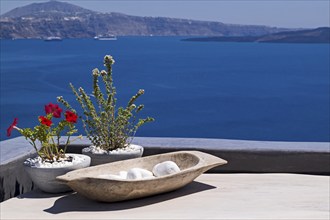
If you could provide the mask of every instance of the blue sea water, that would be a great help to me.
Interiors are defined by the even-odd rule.
[[[77,87],[82,87],[91,92],[91,71],[96,67],[102,70],[104,54],[112,54],[116,61],[113,72],[119,105],[125,105],[130,98],[140,87],[146,91],[138,102],[146,105],[142,116],[153,116],[157,121],[146,125],[137,132],[137,136],[217,138],[257,140],[296,141],[329,141],[329,91],[330,87],[329,72],[330,49],[328,44],[282,44],[260,43],[184,42],[177,37],[119,37],[117,41],[100,41],[89,39],[66,39],[60,42],[47,42],[40,40],[1,40],[1,110],[0,114],[1,140],[7,139],[5,130],[15,117],[19,117],[19,127],[30,127],[36,125],[38,116],[44,114],[43,107],[50,102],[56,102],[56,97],[61,95],[73,103],[74,98],[68,85],[70,81]],[[18,132],[13,132],[13,137],[18,136]]]

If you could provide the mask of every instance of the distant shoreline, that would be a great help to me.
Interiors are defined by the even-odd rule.
[[[326,27],[319,28],[310,30],[305,30],[286,32],[281,32],[273,34],[261,36],[245,36],[223,37],[210,37],[188,38],[181,40],[183,41],[206,42],[246,42],[269,43],[314,43],[312,44],[319,43],[326,43],[326,44],[330,43],[330,28]]]

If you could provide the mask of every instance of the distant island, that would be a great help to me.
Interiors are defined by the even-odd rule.
[[[102,13],[93,11],[68,3],[56,1],[51,1],[43,3],[35,3],[14,9],[0,16],[0,39],[26,39],[55,37],[64,38],[93,38],[100,35],[105,36],[111,35],[120,36],[224,36],[239,37],[267,35],[284,31],[290,31],[291,29],[273,27],[258,25],[250,25],[228,24],[220,22],[189,20],[191,19],[183,19],[160,17],[146,17],[126,15],[121,13]]]
[[[217,42],[244,42],[277,43],[330,43],[330,27],[321,27],[314,29],[308,30],[292,31],[288,32],[288,31],[271,34],[260,36],[252,36],[230,37],[207,37],[191,38],[183,39],[183,41],[187,41],[210,42],[210,41]]]

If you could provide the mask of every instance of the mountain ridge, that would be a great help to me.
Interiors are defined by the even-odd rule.
[[[50,12],[54,11],[59,12],[61,11],[65,13],[72,13],[76,12],[77,13],[89,13],[94,12],[94,11],[78,6],[65,2],[56,1],[52,0],[44,3],[33,3],[25,6],[19,7],[16,8],[8,12],[4,13],[1,17],[8,17],[12,18],[25,16],[30,15],[34,13],[43,11],[46,12]]]
[[[8,39],[13,38],[43,38],[51,36],[57,36],[63,38],[90,38],[99,35],[138,36],[259,36],[292,29],[263,26],[264,25],[251,25],[229,24],[213,21],[203,21],[188,19],[162,17],[134,16],[116,12],[106,13],[97,12],[87,9],[65,2],[53,1],[42,3],[35,3],[14,9],[0,16],[0,27],[1,29],[0,38]]]

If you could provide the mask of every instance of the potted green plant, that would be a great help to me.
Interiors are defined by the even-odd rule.
[[[116,89],[114,86],[112,74],[112,67],[115,61],[111,55],[104,56],[104,65],[107,69],[100,71],[97,69],[92,70],[93,86],[93,90],[91,96],[82,88],[76,89],[71,82],[70,86],[76,98],[82,109],[84,117],[82,119],[86,134],[93,145],[83,149],[82,153],[91,156],[92,160],[91,165],[96,165],[126,159],[141,157],[143,153],[143,147],[131,143],[139,127],[146,123],[154,121],[154,118],[149,117],[142,119],[137,119],[137,115],[145,106],[141,104],[137,106],[135,103],[138,98],[145,93],[141,88],[128,102],[126,107],[116,107]],[[58,101],[70,109],[73,107],[62,97],[58,97]],[[103,84],[100,86],[99,78]]]
[[[45,192],[54,193],[58,193],[72,190],[70,188],[56,179],[57,176],[62,175],[70,171],[82,168],[89,167],[91,159],[88,156],[80,154],[70,154],[66,153],[67,146],[71,143],[70,137],[77,132],[75,125],[78,117],[73,111],[67,110],[63,119],[61,119],[62,112],[63,110],[56,104],[49,103],[48,105],[45,105],[45,115],[38,117],[38,124],[33,128],[17,128],[18,120],[16,117],[7,130],[7,136],[11,136],[11,134],[14,129],[19,131],[29,142],[33,146],[38,156],[34,158],[28,158],[24,163],[24,168],[36,186]],[[65,142],[61,144],[61,137],[63,133],[67,137]]]

